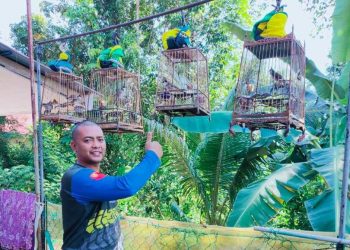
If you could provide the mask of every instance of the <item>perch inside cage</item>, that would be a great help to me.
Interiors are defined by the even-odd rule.
[[[74,123],[82,121],[86,118],[86,109],[88,101],[88,97],[92,90],[89,88],[83,85],[83,81],[82,77],[67,73],[62,72],[50,72],[46,74],[43,84],[41,110],[41,119],[57,123]]]
[[[183,48],[179,49],[167,50],[162,52],[160,60],[159,74],[157,80],[156,107],[157,111],[173,116],[200,115],[200,116],[209,115],[210,111],[209,104],[208,77],[207,59],[201,52],[201,51],[195,48]]]
[[[260,128],[279,129],[285,129],[288,133],[290,126],[304,131],[304,119],[305,115],[304,106],[305,82],[305,55],[304,48],[295,38],[293,34],[282,39],[266,39],[258,41],[247,41],[244,43],[239,77],[235,94],[234,107],[231,124],[231,129],[233,125],[240,125],[248,128],[252,131]]]
[[[91,75],[90,83],[90,87],[96,91],[96,94],[92,95],[91,107],[88,107],[88,119],[97,123],[104,131],[111,132],[143,132],[143,127],[141,111],[140,98],[139,77],[138,75],[127,71],[121,68],[106,68],[93,71]]]

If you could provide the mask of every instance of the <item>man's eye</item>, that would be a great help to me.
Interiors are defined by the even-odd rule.
[[[103,142],[104,140],[105,139],[101,138],[97,140],[99,140],[99,142]]]
[[[91,141],[91,139],[85,139],[85,140],[83,141],[87,143]]]

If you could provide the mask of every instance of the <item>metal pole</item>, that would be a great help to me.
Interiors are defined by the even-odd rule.
[[[195,2],[184,6],[172,9],[156,14],[142,18],[115,25],[114,25],[104,28],[92,31],[79,34],[71,35],[58,38],[44,41],[38,41],[37,44],[45,44],[53,42],[61,41],[65,40],[84,36],[107,31],[114,29],[121,28],[119,27],[129,26],[138,23],[142,22],[162,16],[163,16],[191,8],[207,3],[214,0],[203,0],[201,1]]]
[[[350,245],[350,240],[347,240],[342,238],[338,238],[334,237],[317,235],[307,234],[296,232],[291,231],[283,229],[279,229],[269,228],[257,226],[253,228],[255,229],[254,230],[262,232],[272,233],[275,234],[279,234],[289,236],[302,238],[315,240],[331,242],[344,244],[349,245]]]
[[[350,113],[350,87],[349,88],[348,93],[347,115],[346,137],[344,155],[343,177],[342,178],[342,186],[340,210],[339,225],[339,233],[338,237],[341,238],[345,238],[346,219],[347,201],[348,188],[349,176],[349,169],[350,161],[349,163],[350,149],[350,137],[349,133],[350,127],[350,121],[349,117]],[[342,249],[344,249],[344,244],[340,244],[338,243],[336,248],[337,250]],[[350,86],[350,75],[349,76],[349,86]]]
[[[44,203],[45,199],[44,188],[44,178],[43,155],[43,137],[42,133],[41,112],[41,106],[42,102],[41,97],[41,75],[40,58],[42,54],[42,50],[41,46],[37,46],[35,50],[36,58],[37,81],[37,95],[38,115],[39,119],[38,120],[38,156],[39,160],[40,178],[40,203]],[[46,220],[46,210],[47,206],[45,206],[43,211],[41,215],[41,229],[42,245],[46,248],[45,240]]]
[[[34,71],[34,67],[33,44],[32,22],[31,9],[31,0],[26,0],[27,8],[27,17],[28,39],[28,50],[29,62],[31,90],[31,102],[32,114],[33,136],[33,147],[34,159],[35,181],[35,187],[36,199],[40,204],[40,175],[39,170],[38,147],[37,128],[36,119],[35,86]],[[41,237],[40,233],[34,232],[37,236],[38,242],[38,248],[42,250],[41,241]],[[40,232],[40,224],[37,231]]]

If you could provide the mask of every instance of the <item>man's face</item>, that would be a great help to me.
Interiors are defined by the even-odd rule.
[[[99,164],[103,159],[106,149],[106,144],[104,138],[103,132],[99,126],[80,126],[76,132],[76,134],[71,143],[71,147],[76,154],[78,162],[88,167],[92,166],[95,167],[99,166]]]

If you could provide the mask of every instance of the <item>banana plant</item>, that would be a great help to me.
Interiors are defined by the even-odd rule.
[[[154,130],[159,137],[171,147],[168,151],[173,152],[174,161],[171,164],[176,172],[182,176],[181,184],[183,185],[184,195],[190,194],[197,194],[202,206],[202,210],[208,224],[214,224],[223,225],[227,219],[228,214],[234,200],[240,188],[244,187],[259,178],[263,170],[268,171],[269,161],[275,151],[286,152],[286,144],[279,142],[279,136],[273,136],[261,140],[253,144],[251,142],[249,133],[239,133],[233,137],[226,133],[210,133],[201,135],[197,134],[187,133],[183,136],[170,128],[162,125],[153,121],[147,121],[150,130]]]
[[[309,161],[299,163],[283,164],[275,171],[271,175],[253,183],[246,188],[240,190],[238,194],[227,222],[227,226],[246,227],[257,225],[264,225],[276,215],[286,202],[293,198],[298,190],[312,179],[317,172],[327,183],[326,189],[316,196],[306,201],[305,206],[310,223],[315,231],[324,231],[335,232],[338,228],[338,222],[340,207],[340,194],[342,170],[344,162],[344,149],[342,145],[337,147],[311,150]],[[348,198],[347,202],[346,225],[346,232],[350,234],[350,203]]]
[[[253,183],[246,188],[242,189],[238,194],[227,222],[227,226],[238,227],[249,227],[255,225],[264,225],[275,216],[285,203],[295,196],[296,192],[303,186],[308,183],[311,177],[315,175],[308,163],[293,163],[291,164],[280,165],[279,168],[270,175]]]
[[[321,231],[328,231],[335,232],[339,227],[338,222],[340,207],[341,180],[344,161],[344,148],[342,145],[337,147],[311,150],[311,154],[310,163],[313,169],[319,173],[326,181],[328,187],[321,194],[305,202],[305,207],[306,207],[309,220],[314,230]],[[348,198],[347,202],[346,223],[346,232],[350,234],[350,203]]]
[[[332,16],[333,26],[332,48],[331,51],[332,60],[333,64],[338,65],[342,65],[341,75],[337,81],[337,85],[342,87],[345,93],[347,93],[349,89],[350,60],[350,50],[349,46],[350,38],[350,28],[349,24],[350,20],[348,13],[350,9],[350,2],[346,0],[337,0],[336,2],[334,11]],[[348,96],[339,101],[345,105],[347,101]]]

